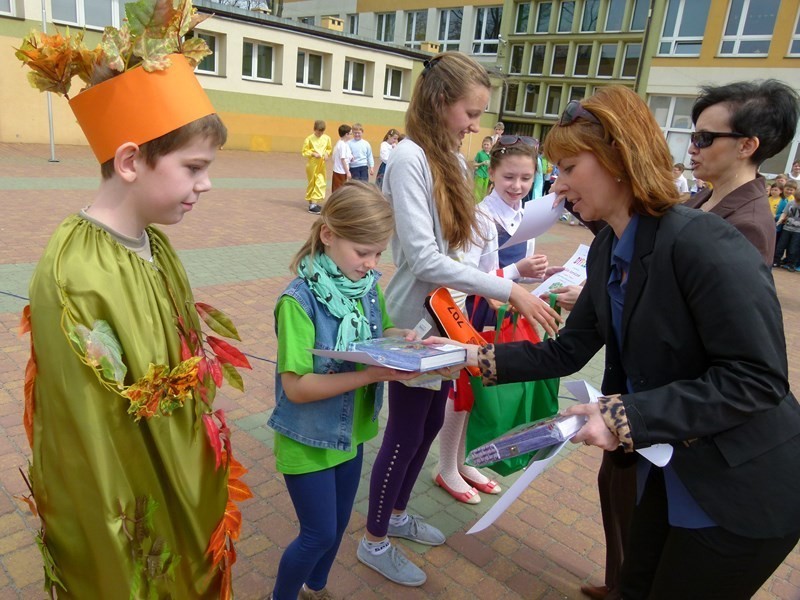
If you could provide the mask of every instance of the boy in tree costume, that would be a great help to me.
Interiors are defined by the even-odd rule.
[[[30,304],[23,313],[23,330],[31,330],[31,355],[25,378],[25,424],[33,454],[30,472],[31,503],[43,520],[38,541],[44,558],[45,586],[52,598],[231,598],[231,566],[236,559],[232,541],[238,537],[242,518],[234,502],[252,496],[240,477],[245,470],[233,457],[224,414],[212,407],[215,394],[224,379],[241,390],[242,380],[235,367],[250,367],[244,355],[222,339],[201,332],[201,317],[216,334],[239,339],[235,327],[221,311],[194,301],[184,268],[165,235],[151,224],[177,224],[210,186],[208,168],[228,134],[192,72],[198,60],[210,53],[200,38],[182,39],[201,19],[187,0],[144,0],[126,5],[127,18],[120,29],[107,28],[99,48],[87,50],[80,34],[71,38],[33,33],[24,40],[16,55],[30,68],[29,79],[35,87],[67,95],[74,74],[90,85],[69,102],[101,166],[102,182],[90,205],[64,221],[52,236],[30,284]]]

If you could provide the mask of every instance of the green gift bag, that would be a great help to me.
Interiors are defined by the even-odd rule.
[[[559,410],[558,401],[559,378],[504,384],[493,386],[484,386],[480,377],[471,376],[469,380],[474,402],[469,419],[466,438],[466,452],[486,443],[517,426],[555,415]],[[498,312],[496,331],[481,332],[488,342],[497,343],[527,340],[536,343],[540,341],[535,329],[522,317],[515,313],[510,319],[505,319],[506,307],[502,307]],[[523,469],[527,466],[533,453],[528,453],[491,464],[491,469],[504,476]]]

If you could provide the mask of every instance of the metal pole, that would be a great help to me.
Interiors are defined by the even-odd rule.
[[[52,93],[47,91],[46,96],[48,116],[49,130],[50,154],[49,162],[59,162],[56,158],[55,153],[54,130],[52,106]],[[46,33],[47,25],[45,0],[41,0],[42,14],[42,29],[43,33]]]

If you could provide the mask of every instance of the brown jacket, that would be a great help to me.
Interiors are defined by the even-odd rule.
[[[746,239],[752,243],[761,255],[767,265],[771,267],[775,250],[775,240],[776,236],[775,221],[770,209],[765,184],[764,176],[758,175],[755,179],[741,186],[730,193],[709,212],[718,215],[735,227]],[[699,208],[710,199],[712,190],[705,189],[683,203],[690,208]]]

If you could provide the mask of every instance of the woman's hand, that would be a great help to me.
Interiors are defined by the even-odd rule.
[[[555,274],[556,274],[565,270],[565,267],[561,266],[554,266],[552,267],[548,267],[545,271],[543,278],[546,279],[550,277]]]
[[[423,340],[422,343],[426,345],[439,344],[449,344],[465,348],[467,351],[467,358],[465,366],[470,367],[477,367],[477,353],[480,346],[472,344],[463,343],[447,338],[432,336]]]
[[[535,296],[518,284],[514,283],[512,289],[509,301],[517,310],[519,313],[532,323],[535,322],[539,323],[550,337],[555,337],[558,329],[558,325],[562,320],[559,314],[539,298]]]
[[[600,406],[596,403],[589,403],[585,404],[577,404],[562,412],[563,416],[582,415],[587,417],[587,422],[570,441],[577,443],[583,442],[587,445],[591,445],[596,446],[608,451],[614,451],[620,446],[620,442],[617,436],[608,429],[600,412]]]
[[[517,269],[522,277],[534,279],[542,279],[544,276],[548,267],[548,260],[546,255],[534,255],[532,256],[523,258],[515,263]]]
[[[397,328],[396,327],[384,330],[383,335],[385,337],[400,337],[407,341],[415,341],[418,336],[416,330]]]
[[[570,285],[565,287],[555,288],[544,294],[541,297],[543,301],[549,301],[549,294],[552,293],[557,295],[557,303],[561,308],[569,311],[573,310],[575,304],[584,286]]]

